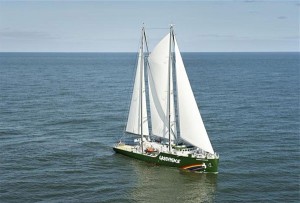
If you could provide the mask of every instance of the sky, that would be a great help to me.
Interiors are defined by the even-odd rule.
[[[101,1],[73,1],[69,0],[57,1],[46,1],[42,0],[36,1],[22,1],[0,0],[0,52],[137,52],[143,23],[146,29],[150,49],[167,33],[170,24],[174,24],[175,32],[180,50],[186,52],[281,52],[300,51],[299,45],[300,31],[299,27],[300,11],[300,1],[275,0],[263,1],[254,0],[184,1],[143,1]]]

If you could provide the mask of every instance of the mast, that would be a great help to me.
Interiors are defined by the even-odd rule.
[[[173,81],[173,97],[177,99],[174,100],[174,115],[177,134],[175,143],[178,144],[179,138],[180,126],[179,121],[180,123],[180,119],[177,119],[176,114],[179,118],[178,106],[178,102],[177,85],[177,80],[176,73],[177,75],[176,60],[175,42],[176,43],[175,37],[174,30],[172,30],[172,41],[173,51],[172,56],[173,58],[172,63],[172,67],[174,67],[172,73]]]
[[[171,99],[171,77],[172,59],[172,44],[173,26],[171,23],[170,28],[170,33],[169,50],[169,55],[168,72],[168,100],[167,104],[168,114],[168,128],[169,148],[169,152],[171,152],[171,110],[170,106],[171,107],[170,103]]]
[[[144,153],[143,144],[143,101],[142,103],[143,99],[143,83],[142,79],[144,74],[144,52],[143,45],[145,32],[144,31],[144,26],[142,29],[141,47],[141,54],[140,73],[140,100],[141,98],[140,107],[140,117],[141,133],[141,144],[142,154]]]

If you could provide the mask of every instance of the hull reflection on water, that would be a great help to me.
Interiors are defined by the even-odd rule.
[[[129,163],[133,166],[136,176],[136,184],[131,193],[131,199],[138,202],[145,201],[158,202],[162,202],[166,201],[171,202],[212,202],[214,201],[217,185],[217,174],[201,173],[193,173],[173,168],[162,166],[158,166],[151,164],[145,163],[138,161],[134,160]]]

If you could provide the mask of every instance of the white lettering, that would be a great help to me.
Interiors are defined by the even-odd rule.
[[[159,156],[159,159],[162,161],[166,161],[170,162],[177,163],[179,164],[181,160],[179,159],[177,159],[169,157]]]

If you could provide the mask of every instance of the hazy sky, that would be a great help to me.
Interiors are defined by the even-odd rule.
[[[0,51],[21,51],[95,52],[121,52],[126,51],[137,52],[141,28],[144,21],[151,49],[158,39],[168,32],[169,24],[174,23],[179,46],[182,51],[218,52],[223,51],[227,52],[236,51],[299,51],[299,35],[300,1],[254,1],[250,0],[240,1],[234,0],[228,1],[118,1],[40,1],[6,1],[0,0]]]

